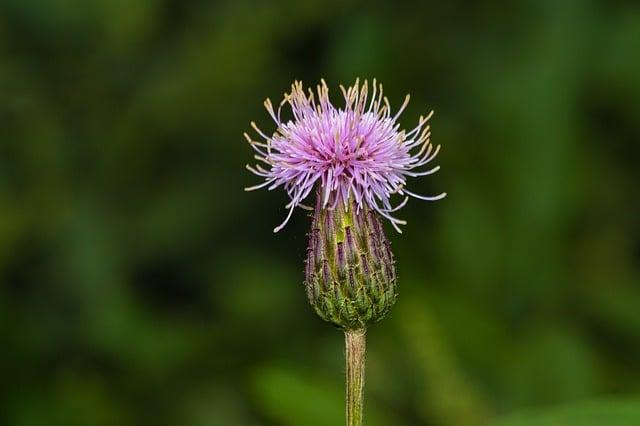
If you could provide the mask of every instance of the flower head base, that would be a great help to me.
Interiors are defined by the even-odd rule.
[[[380,221],[378,215],[364,206],[359,213],[355,213],[355,206],[351,203],[345,205],[338,203],[335,209],[326,209],[321,207],[321,198],[317,196],[317,202],[310,231],[305,270],[305,284],[309,301],[318,315],[324,320],[346,330],[361,330],[384,318],[396,301],[396,274],[394,257]]]
[[[319,185],[322,208],[335,209],[341,202],[345,207],[352,199],[358,212],[367,207],[389,220],[397,231],[401,233],[399,225],[407,223],[391,215],[406,204],[409,196],[430,201],[444,198],[445,193],[431,197],[418,195],[406,189],[406,178],[429,175],[439,170],[439,166],[421,171],[417,170],[433,161],[439,150],[439,146],[434,148],[429,139],[430,131],[427,122],[433,113],[420,118],[417,126],[409,132],[401,131],[397,119],[409,102],[409,95],[393,117],[388,99],[383,97],[382,86],[373,81],[370,99],[367,80],[361,86],[358,80],[349,88],[340,87],[345,101],[344,108],[337,108],[329,101],[329,89],[323,79],[315,94],[311,89],[306,94],[301,83],[296,81],[276,111],[268,98],[265,102],[265,107],[277,125],[276,131],[269,137],[252,122],[251,125],[265,141],[254,141],[245,132],[245,137],[258,154],[254,158],[265,165],[247,166],[248,170],[264,178],[265,182],[247,189],[252,190],[265,187],[271,190],[283,185],[290,199],[287,216],[283,223],[274,229],[275,233],[287,224],[295,207],[306,207],[303,202]],[[282,107],[287,104],[291,109],[294,118],[285,122],[281,117]],[[390,198],[394,193],[405,197],[398,205],[392,207]]]

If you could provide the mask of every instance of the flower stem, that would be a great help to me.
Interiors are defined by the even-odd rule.
[[[347,426],[361,426],[363,417],[364,387],[365,359],[365,336],[366,332],[364,328],[357,330],[345,330],[346,381],[346,408]]]

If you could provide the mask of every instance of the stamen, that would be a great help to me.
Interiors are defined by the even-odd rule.
[[[407,94],[403,103],[400,108],[395,115],[392,120],[393,121],[395,122],[397,119],[402,113],[407,106],[410,100],[410,96],[411,95]]]
[[[266,181],[260,184],[251,187],[247,187],[243,189],[248,192],[251,191],[264,187],[268,185],[276,179],[274,178],[271,179]]]
[[[389,209],[384,209],[385,212],[390,213],[397,211],[404,207],[407,203],[409,199],[409,197],[405,196],[405,197],[401,203],[397,206],[393,208]]]
[[[413,193],[403,188],[399,193],[401,194],[405,193],[414,197],[420,199],[427,201],[436,201],[445,198],[447,194],[444,192],[436,196],[424,196]]]
[[[266,140],[270,140],[271,138],[267,136],[259,129],[255,122],[252,121],[250,124],[251,124],[252,128]]]
[[[280,225],[273,229],[273,232],[276,233],[280,231],[288,222],[291,217],[293,211],[296,206],[294,205],[293,204],[289,210],[288,214],[285,219]]]
[[[433,174],[440,170],[440,166],[437,166],[427,171],[421,172],[404,172],[404,174],[413,177],[425,176]]]

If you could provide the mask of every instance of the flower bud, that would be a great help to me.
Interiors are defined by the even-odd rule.
[[[382,319],[393,305],[396,298],[396,277],[393,256],[379,219],[375,212],[364,208],[358,211],[353,203],[338,203],[334,209],[323,208],[319,196],[310,232],[305,272],[305,283],[310,303],[321,318],[346,330],[361,329]]]

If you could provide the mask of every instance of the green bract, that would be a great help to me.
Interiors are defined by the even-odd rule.
[[[340,203],[333,209],[322,208],[319,196],[310,232],[306,264],[305,283],[310,303],[321,318],[346,330],[364,329],[368,325],[382,319],[394,304],[396,299],[396,276],[393,256],[378,216],[372,210],[362,209],[357,213],[353,203]]]

